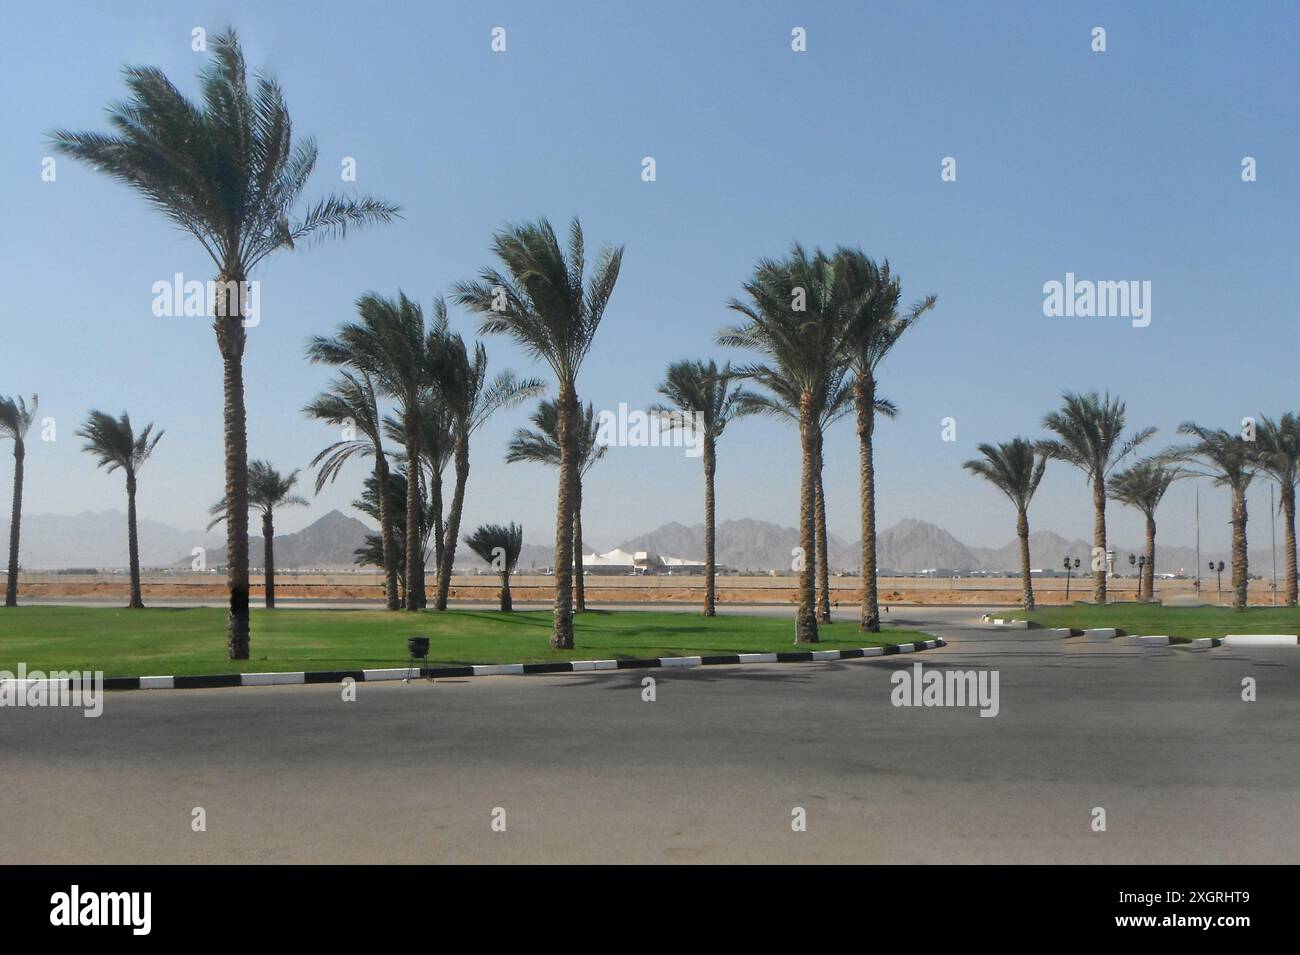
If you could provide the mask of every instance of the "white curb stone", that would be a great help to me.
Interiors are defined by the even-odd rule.
[[[1223,636],[1223,646],[1258,647],[1297,646],[1297,635],[1280,635],[1246,634],[1244,635],[1229,635]]]
[[[617,669],[617,660],[588,660],[586,661],[574,661],[571,666],[575,672],[593,671],[602,670],[612,670]]]
[[[702,664],[702,658],[698,656],[690,657],[679,657],[659,658],[661,668],[680,667],[697,666]]]
[[[1117,630],[1114,628],[1094,628],[1084,630],[1085,638],[1089,641],[1107,641],[1117,637]]]
[[[516,675],[524,673],[523,664],[499,664],[495,665],[475,665],[472,667],[473,675],[478,676]]]
[[[140,689],[174,689],[174,676],[142,676],[140,679]]]
[[[419,665],[413,667],[374,669],[366,669],[362,671],[367,682],[391,680],[404,680],[419,673]]]
[[[1137,637],[1137,644],[1141,646],[1166,646],[1170,644],[1170,638],[1166,635],[1147,635]]]

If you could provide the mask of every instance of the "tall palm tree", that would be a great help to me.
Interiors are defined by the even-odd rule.
[[[264,575],[265,607],[275,608],[274,511],[283,506],[306,506],[310,503],[305,498],[292,493],[300,471],[295,470],[283,476],[265,460],[252,460],[248,467],[249,506],[260,511],[264,544]],[[208,530],[227,519],[228,502],[224,499],[211,506],[210,513],[214,518],[208,526]]]
[[[863,600],[860,616],[860,628],[867,632],[878,632],[881,627],[878,596],[874,443],[875,418],[878,413],[876,398],[879,367],[906,331],[935,306],[937,298],[931,294],[905,309],[901,305],[901,279],[892,273],[887,261],[879,265],[858,249],[840,247],[835,254],[835,262],[849,313],[848,345],[854,378],[856,420],[859,446],[861,545],[861,565]]]
[[[1127,470],[1113,475],[1109,480],[1109,496],[1122,504],[1136,508],[1143,513],[1146,523],[1146,560],[1143,572],[1143,580],[1139,582],[1139,600],[1145,587],[1147,600],[1154,600],[1154,569],[1156,526],[1155,513],[1161,501],[1171,485],[1179,476],[1179,472],[1156,460],[1147,460],[1135,464]]]
[[[417,496],[423,501],[427,489],[428,501],[421,504],[421,520],[428,524],[423,534],[433,541],[432,557],[435,575],[442,562],[444,528],[443,487],[445,470],[451,460],[453,441],[449,416],[438,395],[430,386],[421,401],[417,412],[419,441],[417,481]],[[401,421],[389,414],[383,417],[383,430],[387,438],[404,449],[395,453],[395,460],[404,467],[409,456],[405,453],[405,431]],[[417,594],[419,608],[427,607],[427,597],[423,583],[424,574],[422,569],[418,572],[421,582]],[[425,564],[430,558],[427,546],[424,550]]]
[[[1246,490],[1260,467],[1260,456],[1254,442],[1248,441],[1238,434],[1221,429],[1210,429],[1193,422],[1187,422],[1179,426],[1178,433],[1195,438],[1190,444],[1169,449],[1163,456],[1168,460],[1181,463],[1188,474],[1211,478],[1216,486],[1228,487],[1232,495],[1232,582],[1235,609],[1245,609],[1247,602],[1248,575]]]
[[[434,390],[449,417],[453,440],[452,454],[455,472],[455,485],[447,519],[440,563],[438,567],[438,587],[435,605],[436,610],[446,610],[469,469],[470,438],[495,412],[541,394],[545,385],[538,379],[517,379],[512,371],[504,371],[489,380],[487,353],[483,343],[475,343],[472,353],[461,335],[443,331],[438,337],[434,350],[431,378]],[[435,309],[445,326],[445,303],[440,299],[435,302]]]
[[[396,515],[402,512],[405,506],[407,486],[406,465],[400,462],[390,473],[387,486],[387,507],[390,514]],[[393,527],[396,574],[400,607],[406,607],[405,579],[405,524],[403,520],[393,520]],[[363,545],[354,550],[355,563],[362,566],[384,567],[384,555],[382,535],[366,535]],[[365,479],[361,496],[352,502],[353,506],[378,522],[381,508],[376,477],[372,474]],[[428,559],[428,539],[432,525],[427,504],[421,510],[419,549],[422,561]]]
[[[373,473],[377,486],[378,520],[380,525],[387,610],[397,610],[401,607],[398,585],[398,563],[394,530],[394,513],[388,505],[387,485],[390,479],[390,472],[383,446],[383,430],[374,386],[369,374],[345,370],[332,380],[328,389],[320,393],[304,407],[303,412],[307,417],[350,429],[350,433],[320,451],[311,462],[310,467],[319,468],[314,491],[319,494],[327,483],[333,483],[343,466],[354,457],[372,457],[374,462]]]
[[[1276,421],[1262,415],[1255,432],[1260,471],[1278,482],[1280,494],[1279,508],[1284,515],[1286,560],[1286,606],[1297,607],[1296,489],[1300,479],[1300,422],[1294,414],[1288,412]]]
[[[1063,392],[1064,407],[1045,416],[1042,425],[1058,437],[1042,442],[1042,448],[1052,457],[1070,464],[1081,470],[1092,486],[1094,510],[1094,602],[1102,605],[1106,600],[1106,526],[1105,522],[1106,480],[1114,467],[1157,432],[1154,427],[1143,429],[1125,438],[1126,406],[1120,399],[1094,392],[1086,393]]]
[[[548,363],[558,384],[558,432],[562,451],[557,502],[555,595],[552,648],[573,649],[572,561],[574,520],[579,477],[577,422],[580,407],[575,381],[614,290],[621,266],[623,247],[603,249],[591,277],[583,282],[586,265],[584,239],[578,219],[571,222],[567,254],[547,219],[508,227],[493,236],[493,250],[505,270],[485,268],[477,280],[458,283],[454,290],[455,301],[480,313],[482,334],[506,334],[528,352]]]
[[[10,529],[9,554],[5,600],[5,607],[17,607],[17,592],[21,517],[26,435],[35,417],[39,402],[37,395],[33,395],[29,406],[21,396],[16,398],[0,397],[0,438],[8,438],[14,441],[14,471]]]
[[[419,480],[421,409],[429,387],[432,356],[442,328],[437,323],[432,331],[427,331],[421,306],[401,292],[395,300],[370,292],[357,299],[358,321],[344,323],[333,336],[312,336],[307,345],[307,355],[310,361],[336,366],[347,366],[370,376],[380,390],[396,402],[408,461],[408,473],[405,520],[406,609],[417,612],[423,604],[423,559],[419,548],[422,505]]]
[[[390,221],[399,214],[396,206],[373,198],[329,196],[306,208],[299,218],[294,212],[317,159],[317,147],[310,137],[293,142],[289,115],[280,86],[268,75],[258,75],[250,90],[242,51],[236,33],[229,29],[212,39],[212,61],[201,74],[202,103],[192,102],[156,67],[131,67],[123,71],[130,98],[110,105],[107,116],[114,133],[53,131],[54,148],[132,187],[180,228],[194,236],[211,259],[218,274],[213,325],[223,364],[225,465],[229,605],[228,654],[234,661],[249,658],[248,505],[246,416],[242,361],[246,343],[245,316],[247,282],[257,266],[277,249],[293,249],[317,239],[345,236],[349,228]]]
[[[705,485],[705,590],[703,616],[716,616],[716,530],[715,507],[716,445],[730,422],[748,413],[745,390],[739,386],[732,388],[736,376],[729,362],[720,369],[714,360],[709,361],[685,360],[670,364],[657,391],[673,406],[655,405],[649,410],[670,428],[696,432],[695,438],[701,442]]]
[[[500,611],[512,612],[513,608],[510,587],[510,577],[518,561],[522,546],[522,529],[519,525],[512,523],[507,526],[489,524],[480,526],[475,532],[464,539],[467,546],[501,576],[502,588],[500,594]]]
[[[795,643],[818,642],[818,625],[815,606],[815,548],[816,474],[819,448],[818,423],[828,380],[843,360],[846,324],[842,319],[843,304],[839,299],[834,264],[820,249],[810,254],[796,242],[785,260],[760,259],[751,278],[743,287],[750,301],[731,299],[728,305],[746,319],[741,325],[725,328],[717,334],[718,344],[760,352],[768,363],[735,369],[738,377],[760,379],[770,374],[785,380],[798,398],[801,450],[800,545],[804,558],[801,565]]]
[[[120,468],[125,473],[128,502],[128,544],[130,579],[130,608],[143,608],[140,574],[136,501],[138,471],[149,457],[165,432],[161,430],[153,434],[153,423],[149,424],[136,436],[127,413],[117,419],[98,410],[92,410],[81,428],[75,434],[88,440],[83,450],[98,457],[98,465],[110,473]]]
[[[815,469],[815,512],[814,531],[817,584],[817,611],[819,623],[831,622],[831,602],[829,592],[828,534],[823,474],[824,468],[824,434],[831,425],[855,410],[856,384],[847,380],[848,368],[842,364],[826,377],[818,404]],[[740,398],[745,413],[766,415],[787,420],[797,426],[800,413],[799,394],[789,381],[769,367],[750,368],[750,379],[763,386],[766,391],[746,392]],[[882,396],[875,396],[875,414],[892,419],[897,416],[897,406]]]
[[[443,500],[444,475],[447,467],[452,461],[454,446],[451,416],[436,390],[431,389],[419,408],[421,478],[427,487],[433,543],[434,570],[442,565],[444,549],[445,521]]]
[[[572,562],[574,567],[576,609],[580,612],[586,611],[582,540],[582,504],[586,474],[595,463],[605,456],[609,447],[597,440],[599,429],[593,405],[589,403],[580,412],[576,430],[578,445],[578,487],[575,503]],[[529,461],[559,468],[561,460],[561,449],[558,434],[559,407],[552,399],[544,399],[530,417],[536,429],[517,429],[507,447],[506,463]]]
[[[1017,532],[1020,544],[1022,579],[1022,604],[1025,610],[1033,610],[1035,606],[1032,584],[1029,539],[1028,507],[1043,477],[1048,459],[1033,442],[1019,437],[997,445],[980,444],[978,450],[983,458],[965,461],[963,467],[972,473],[984,478],[1005,494],[1017,509]]]

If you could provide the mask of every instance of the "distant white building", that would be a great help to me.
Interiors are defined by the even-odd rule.
[[[630,553],[617,548],[603,554],[582,554],[584,572],[595,574],[654,575],[703,575],[705,568],[705,562],[686,558],[665,556],[646,551]]]

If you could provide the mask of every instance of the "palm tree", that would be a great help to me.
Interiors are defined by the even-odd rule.
[[[702,447],[702,459],[705,481],[705,572],[706,580],[703,615],[710,618],[716,615],[716,535],[715,502],[716,444],[730,422],[749,413],[745,402],[746,392],[739,386],[732,388],[735,376],[730,362],[720,369],[711,358],[708,362],[686,360],[671,364],[657,391],[674,406],[655,405],[649,410],[670,428],[694,432]]]
[[[1211,478],[1216,486],[1229,487],[1232,495],[1232,583],[1234,595],[1234,608],[1240,610],[1246,608],[1248,579],[1246,491],[1260,465],[1260,456],[1254,443],[1237,434],[1221,429],[1209,429],[1192,422],[1186,422],[1177,429],[1180,434],[1192,436],[1195,440],[1189,445],[1169,449],[1162,457],[1183,464],[1188,474]]]
[[[423,562],[419,547],[422,504],[419,483],[421,409],[429,387],[432,355],[441,332],[441,325],[428,332],[420,305],[400,292],[396,300],[369,292],[357,299],[359,321],[344,323],[333,336],[312,336],[307,345],[307,357],[313,362],[350,367],[371,377],[380,390],[397,402],[408,463],[408,475],[405,517],[406,610],[418,611],[423,604]]]
[[[454,447],[451,417],[448,410],[435,390],[431,389],[419,408],[421,477],[427,486],[433,544],[434,568],[440,567],[443,560],[445,527],[443,500],[444,473],[452,458]]]
[[[1137,463],[1125,471],[1113,475],[1109,481],[1109,495],[1121,504],[1136,508],[1142,512],[1146,521],[1146,561],[1143,571],[1144,581],[1139,582],[1139,600],[1144,586],[1148,600],[1154,600],[1154,569],[1156,529],[1155,512],[1168,489],[1179,476],[1179,472],[1166,466],[1157,460],[1148,460]]]
[[[573,533],[579,477],[577,422],[580,407],[575,381],[615,288],[623,255],[622,247],[602,250],[591,278],[584,282],[585,263],[584,238],[578,219],[571,222],[567,255],[547,219],[508,227],[494,235],[493,250],[505,269],[485,268],[476,280],[456,284],[454,292],[455,301],[480,313],[482,334],[504,334],[550,366],[558,384],[558,429],[561,451],[556,530],[555,608],[551,647],[573,649],[572,573]]]
[[[295,470],[284,477],[265,460],[255,460],[249,463],[248,483],[250,507],[258,509],[261,513],[264,548],[265,607],[273,609],[275,605],[274,585],[274,511],[281,506],[306,506],[310,503],[304,498],[291,492],[296,483],[299,471]],[[214,518],[208,526],[208,530],[227,519],[228,502],[224,499],[211,506],[210,513]]]
[[[459,334],[444,332],[437,337],[431,370],[434,390],[448,416],[453,438],[452,454],[455,471],[455,486],[448,514],[440,563],[438,567],[438,588],[435,606],[437,610],[446,610],[467,481],[470,467],[469,450],[470,438],[497,410],[512,406],[542,393],[545,385],[537,379],[518,380],[509,370],[489,380],[487,352],[482,343],[476,343],[472,354]],[[445,326],[446,304],[440,298],[434,304],[441,325]]]
[[[608,446],[597,441],[599,429],[593,405],[589,403],[580,412],[576,429],[578,444],[578,487],[575,506],[573,538],[576,610],[582,612],[586,610],[582,541],[582,506],[585,477],[590,468],[608,452]],[[506,463],[530,461],[558,468],[562,459],[558,435],[559,408],[555,401],[547,399],[540,402],[530,418],[536,429],[517,429],[507,447]]]
[[[424,536],[433,540],[433,565],[436,573],[442,562],[443,538],[445,523],[443,511],[443,480],[446,467],[450,461],[453,447],[450,419],[437,394],[429,387],[421,401],[417,412],[419,443],[417,482],[417,497],[424,501],[421,485],[427,487],[428,501],[421,504],[421,520],[425,522]],[[383,430],[386,437],[404,449],[405,433],[402,422],[389,414],[383,417]],[[427,606],[427,596],[423,584],[424,576],[422,568],[419,572],[421,585],[416,592],[420,608]],[[395,460],[404,467],[409,456],[403,450],[395,453]],[[428,562],[430,556],[427,546],[424,550],[424,563]],[[404,557],[400,563],[405,566]],[[398,509],[404,508],[404,502]]]
[[[1017,437],[1008,442],[996,445],[982,444],[977,448],[983,458],[965,461],[963,467],[972,473],[984,478],[1005,494],[1017,509],[1017,532],[1020,543],[1022,578],[1022,604],[1025,610],[1032,611],[1035,606],[1032,584],[1029,539],[1028,507],[1043,477],[1048,459],[1033,442]]]
[[[376,199],[332,196],[316,202],[297,219],[294,210],[317,159],[316,144],[309,138],[292,142],[290,117],[279,85],[267,75],[256,76],[255,89],[249,88],[244,57],[236,34],[230,29],[212,39],[213,60],[201,75],[202,103],[192,102],[157,68],[134,67],[124,70],[130,99],[109,106],[109,122],[115,133],[54,131],[54,148],[132,187],[180,228],[194,236],[211,259],[218,273],[213,325],[223,365],[225,469],[225,498],[228,502],[227,555],[229,592],[228,654],[235,661],[249,658],[247,433],[242,361],[246,343],[245,316],[247,282],[257,266],[273,252],[306,244],[312,240],[345,236],[349,228],[389,221],[398,215],[398,207]]]
[[[1297,607],[1296,491],[1297,485],[1300,481],[1300,422],[1293,413],[1285,413],[1278,422],[1262,415],[1256,430],[1256,443],[1259,454],[1259,469],[1278,483],[1280,494],[1279,509],[1284,513],[1287,580],[1286,606]]]
[[[1106,527],[1105,522],[1106,480],[1116,465],[1157,432],[1153,427],[1138,431],[1125,439],[1126,407],[1122,400],[1093,392],[1085,393],[1063,392],[1064,407],[1045,416],[1042,425],[1058,437],[1042,442],[1042,447],[1049,455],[1081,469],[1092,486],[1094,509],[1094,603],[1103,604],[1106,600]]]
[[[500,610],[507,613],[513,610],[509,579],[517,564],[522,546],[522,529],[519,525],[512,523],[507,526],[489,524],[480,526],[474,533],[465,538],[466,545],[500,575],[502,583],[500,595]]]
[[[406,502],[407,482],[405,464],[398,464],[390,473],[387,486],[387,512],[396,515],[402,511]],[[395,563],[400,607],[406,607],[405,579],[405,523],[401,520],[394,520],[393,525]],[[372,474],[365,479],[361,496],[352,502],[353,506],[376,521],[380,519],[381,507],[376,477]],[[384,555],[382,535],[367,535],[362,546],[354,550],[355,563],[364,566],[384,567]],[[422,560],[428,560],[428,539],[432,524],[427,504],[421,509],[419,548]]]
[[[817,584],[817,611],[819,623],[831,622],[831,603],[829,592],[828,535],[823,475],[824,467],[823,451],[825,431],[833,424],[855,409],[856,387],[847,380],[847,366],[841,366],[826,378],[818,403],[815,470],[815,512],[814,531]],[[787,420],[797,426],[799,422],[799,395],[787,380],[771,369],[762,366],[750,369],[750,379],[766,387],[766,391],[744,393],[741,398],[741,405],[745,413],[766,415]],[[897,416],[897,407],[886,398],[878,395],[875,399],[875,414],[892,419]]]
[[[377,486],[378,520],[380,525],[387,610],[397,610],[401,607],[398,585],[398,558],[394,528],[394,512],[388,505],[387,485],[391,477],[382,439],[382,427],[374,385],[369,375],[344,370],[334,379],[327,390],[320,393],[304,407],[303,412],[308,417],[345,428],[344,436],[319,452],[311,462],[310,467],[319,467],[314,493],[319,494],[327,483],[333,483],[343,466],[354,457],[371,457],[374,461],[373,473]]]
[[[22,397],[0,397],[0,437],[14,440],[14,471],[9,553],[5,601],[5,607],[17,607],[17,593],[22,494],[23,488],[26,435],[35,417],[39,401],[37,395],[33,395],[29,406]]]
[[[130,575],[130,608],[144,608],[141,590],[136,501],[138,471],[149,457],[165,432],[161,430],[151,436],[154,425],[150,423],[137,436],[134,432],[128,414],[124,412],[119,420],[97,410],[92,410],[83,426],[75,434],[88,440],[83,450],[98,457],[98,465],[110,473],[120,468],[125,473],[128,502],[128,544]]]
[[[802,552],[795,643],[818,642],[818,626],[815,608],[815,545],[816,473],[819,449],[818,424],[829,380],[842,362],[846,324],[842,319],[843,303],[838,300],[834,263],[819,250],[810,255],[796,242],[785,261],[759,260],[752,278],[742,286],[751,301],[729,300],[729,307],[746,317],[743,324],[722,329],[716,337],[720,345],[758,351],[769,364],[745,366],[734,371],[739,378],[780,377],[798,398],[802,464],[800,502],[800,547]]]
[[[874,433],[877,404],[878,368],[904,333],[936,305],[937,298],[931,294],[901,312],[901,279],[891,273],[888,262],[878,265],[860,250],[842,247],[836,250],[835,260],[850,316],[848,334],[851,366],[854,373],[855,405],[859,450],[861,535],[861,565],[863,600],[860,617],[861,630],[876,633],[880,628],[877,570],[876,509],[874,459]]]

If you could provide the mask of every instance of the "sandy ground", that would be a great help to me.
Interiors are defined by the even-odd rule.
[[[1013,604],[1019,599],[1020,581],[1009,578],[932,579],[912,578],[880,578],[880,600],[892,604],[950,605],[955,604]],[[703,595],[702,577],[587,577],[586,590],[588,603],[699,603]],[[278,574],[276,581],[276,597],[294,600],[383,601],[382,578],[377,575],[349,573]],[[129,585],[125,574],[81,575],[34,573],[20,577],[19,597],[99,600],[129,597]],[[797,602],[795,577],[736,577],[718,577],[718,599],[720,603],[750,604],[759,603],[792,604]],[[225,594],[225,581],[220,574],[146,574],[141,582],[145,599],[218,599]],[[1065,578],[1046,578],[1033,583],[1039,604],[1061,604],[1091,597],[1091,580],[1071,579],[1068,602]],[[450,596],[453,600],[495,602],[500,591],[497,581],[486,575],[455,576]],[[545,576],[517,576],[512,581],[512,593],[517,601],[547,601],[553,595],[553,579]],[[857,578],[837,578],[831,580],[832,599],[849,605],[862,599]],[[1156,581],[1156,597],[1163,600],[1194,595],[1194,580]],[[1228,602],[1231,593],[1226,579],[1220,594],[1214,578],[1202,581],[1202,598],[1207,602]],[[1136,580],[1122,577],[1109,583],[1113,600],[1135,599]],[[1269,605],[1272,601],[1271,580],[1251,581],[1250,604]],[[255,576],[251,594],[255,600],[264,596],[261,581]]]

